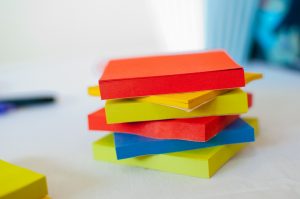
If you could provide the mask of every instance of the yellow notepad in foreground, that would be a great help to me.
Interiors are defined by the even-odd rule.
[[[135,166],[152,169],[174,173],[197,177],[205,178],[209,178],[213,176],[226,162],[243,148],[246,144],[236,144],[219,146],[208,148],[199,149],[181,152],[172,153],[166,154],[152,155],[119,160],[118,161],[116,157],[113,138],[113,134],[110,134],[93,143],[93,147],[94,159],[125,165]],[[245,118],[243,119],[250,124],[254,128],[256,136],[258,129],[258,123],[257,119],[253,118],[249,119]]]
[[[179,93],[172,94],[154,95],[144,97],[136,98],[134,99],[139,100],[146,102],[149,102],[176,108],[182,109],[186,111],[191,111],[196,108],[216,98],[217,96],[225,93],[232,90],[233,89],[227,89],[223,90],[217,90],[199,91],[195,92]],[[248,83],[262,78],[263,77],[261,73],[255,73],[245,72],[245,82]],[[100,96],[99,86],[92,86],[94,87],[89,87],[88,90],[89,95],[94,96]]]
[[[1,160],[0,161],[0,198],[3,199],[42,199],[47,197],[47,190],[46,177],[43,175],[34,172],[24,168],[19,167]]]
[[[105,110],[107,123],[120,123],[142,121],[161,120],[166,119],[185,118],[202,117],[206,116],[227,115],[232,115],[244,113],[248,112],[248,100],[247,93],[239,89],[234,90],[219,96],[214,100],[190,112],[165,106],[141,101],[132,99],[110,100],[106,101]]]

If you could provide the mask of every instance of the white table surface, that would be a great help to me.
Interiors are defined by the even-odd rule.
[[[104,134],[87,132],[87,114],[101,107],[103,103],[96,98],[87,97],[86,87],[97,80],[97,70],[92,69],[97,62],[83,60],[55,63],[45,63],[19,64],[0,66],[0,96],[6,96],[11,95],[19,91],[54,91],[60,100],[54,105],[20,110],[0,117],[0,158],[15,164],[46,174],[50,195],[55,199],[138,198],[221,198],[293,198],[300,198],[300,121],[299,117],[300,105],[300,73],[286,70],[255,67],[250,70],[263,72],[265,76],[264,80],[250,84],[246,89],[254,93],[254,107],[247,115],[259,117],[261,129],[259,138],[256,142],[249,145],[221,169],[210,180],[132,167],[121,166],[103,162],[94,161],[92,157],[91,143]]]

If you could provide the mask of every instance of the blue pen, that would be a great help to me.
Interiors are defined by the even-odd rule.
[[[4,114],[14,109],[25,107],[35,106],[38,105],[47,104],[55,102],[55,98],[52,96],[47,95],[47,96],[26,97],[20,98],[16,98],[0,99],[0,115],[3,114]]]

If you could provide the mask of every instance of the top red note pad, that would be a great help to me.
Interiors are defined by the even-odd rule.
[[[106,99],[129,98],[142,96],[173,93],[188,92],[206,90],[210,90],[234,88],[245,86],[244,73],[243,68],[232,60],[226,52],[222,51],[212,51],[208,52],[176,55],[158,56],[136,58],[111,60],[106,67],[102,76],[99,81],[99,85],[101,92],[101,98]]]

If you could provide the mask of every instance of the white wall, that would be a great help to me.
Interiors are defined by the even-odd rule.
[[[125,1],[117,0],[6,0],[0,0],[0,63],[5,63],[55,59],[75,59],[79,56],[89,56],[95,59],[110,56],[123,56],[158,53],[158,52],[185,51],[202,49],[204,45],[203,34],[203,0],[127,0]]]

